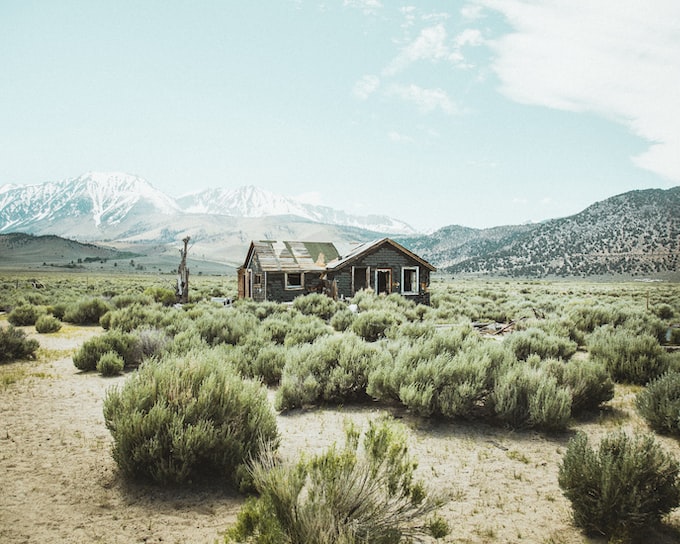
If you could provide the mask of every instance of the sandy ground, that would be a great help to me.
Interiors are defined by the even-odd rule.
[[[0,388],[0,543],[212,543],[221,540],[223,531],[235,518],[243,498],[224,489],[166,489],[130,483],[120,477],[110,454],[111,438],[103,423],[102,404],[106,388],[122,383],[125,377],[104,378],[94,373],[81,373],[74,367],[69,354],[86,339],[101,332],[98,328],[67,327],[56,335],[30,334],[43,345],[39,361],[14,363],[1,367],[2,372],[24,371],[24,377]],[[630,408],[634,392],[619,391],[612,407],[603,418],[574,426],[570,432],[555,437],[531,432],[515,432],[484,425],[468,423],[435,422],[413,418],[399,409],[389,412],[405,423],[411,435],[411,452],[419,462],[419,473],[435,491],[450,497],[442,512],[453,530],[444,541],[460,543],[515,542],[565,544],[604,541],[585,538],[571,523],[571,508],[557,485],[557,470],[570,435],[577,429],[584,430],[595,439],[620,425],[638,427],[642,424]],[[360,425],[387,412],[382,408],[365,406],[295,412],[278,418],[283,455],[293,459],[301,452],[317,452],[336,441],[342,441],[344,419],[350,419]],[[678,542],[679,531],[654,536],[654,542]],[[664,444],[680,457],[677,440],[664,440]],[[669,523],[680,528],[680,516],[674,513]]]

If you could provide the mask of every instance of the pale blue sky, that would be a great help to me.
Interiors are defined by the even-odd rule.
[[[359,214],[389,214],[424,230],[454,224],[483,228],[575,214],[593,202],[633,189],[680,185],[680,3],[675,0],[493,0],[396,2],[385,0],[155,1],[89,0],[0,0],[0,184],[57,181],[92,171],[119,171],[138,175],[174,196],[203,188],[251,185]]]

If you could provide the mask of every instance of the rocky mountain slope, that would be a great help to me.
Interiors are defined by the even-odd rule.
[[[492,229],[478,230],[455,226],[447,227],[427,237],[408,238],[403,240],[415,251],[439,264],[441,270],[455,274],[486,274],[521,277],[631,275],[680,274],[680,186],[666,190],[654,189],[628,192],[594,204],[578,214],[533,225],[499,227]]]
[[[103,242],[124,250],[166,258],[168,262],[174,262],[178,245],[183,237],[192,236],[192,256],[201,260],[239,266],[251,239],[267,239],[353,241],[361,242],[389,235],[445,272],[456,274],[482,274],[519,277],[590,276],[601,275],[680,275],[680,187],[664,190],[654,189],[628,192],[594,204],[576,215],[535,224],[476,229],[455,225],[445,227],[429,235],[415,235],[407,223],[382,216],[356,217],[330,208],[309,205],[253,187],[230,190],[214,189],[175,199],[168,197],[141,178],[119,174],[86,174],[76,179],[33,186],[0,186],[0,233],[15,232],[56,235],[77,240]]]

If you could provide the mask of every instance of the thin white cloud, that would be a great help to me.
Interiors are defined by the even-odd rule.
[[[361,100],[366,100],[380,87],[380,79],[374,75],[365,75],[356,82],[353,88],[352,93],[355,97]]]
[[[463,17],[470,20],[476,20],[482,17],[482,6],[478,5],[471,4],[467,4],[461,8],[460,12]]]
[[[378,0],[344,0],[342,4],[346,7],[356,8],[361,10],[364,13],[368,15],[372,15],[378,12],[381,7],[382,9],[382,3]]]
[[[396,96],[406,101],[414,103],[422,113],[429,113],[438,110],[450,115],[458,113],[458,109],[445,91],[441,89],[426,89],[414,84],[409,85],[392,85],[387,93],[392,96]]]
[[[414,142],[413,138],[407,135],[405,135],[393,130],[388,133],[388,137],[390,141],[397,143],[405,143],[409,144]]]
[[[446,30],[443,24],[437,25],[425,28],[421,31],[418,37],[401,50],[395,59],[383,70],[384,75],[391,76],[395,75],[403,70],[411,64],[420,60],[440,60],[446,58],[449,54],[449,50],[447,46],[447,35]]]
[[[678,107],[678,90],[680,86],[680,3],[675,0],[649,0],[643,4],[635,0],[547,0],[539,3],[527,0],[480,0],[481,4],[504,14],[513,30],[492,44],[496,55],[494,69],[501,81],[501,93],[518,102],[577,112],[592,112],[628,126],[633,133],[651,142],[649,149],[633,159],[638,165],[671,180],[680,181],[680,111]]]
[[[465,62],[465,58],[462,51],[464,47],[481,45],[485,43],[481,32],[477,29],[466,29],[457,35],[453,39],[449,38],[446,28],[442,22],[422,29],[417,37],[401,49],[399,53],[387,66],[383,71],[383,75],[389,77],[394,76],[403,71],[412,64],[419,61],[428,61],[432,62],[447,61],[459,67],[470,67]]]

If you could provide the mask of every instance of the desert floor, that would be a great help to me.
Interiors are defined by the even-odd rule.
[[[103,420],[102,405],[106,389],[124,382],[125,377],[104,378],[94,373],[82,373],[74,367],[70,355],[85,340],[102,329],[66,326],[56,335],[41,335],[24,329],[41,343],[38,360],[0,365],[0,543],[215,543],[234,519],[244,498],[226,489],[214,488],[167,489],[127,482],[119,474],[110,453],[111,439]],[[564,544],[605,541],[586,537],[571,524],[571,508],[557,485],[557,470],[569,439],[577,430],[584,430],[595,442],[607,432],[620,426],[638,429],[645,428],[632,407],[636,389],[618,387],[616,396],[606,409],[588,421],[573,423],[569,432],[555,436],[532,432],[517,432],[480,424],[423,420],[396,409],[372,406],[313,409],[278,416],[283,455],[293,460],[302,452],[317,452],[342,438],[345,418],[364,426],[368,420],[387,413],[405,422],[411,437],[410,450],[419,463],[419,473],[433,489],[449,498],[441,513],[450,522],[451,534],[443,541],[460,543],[515,542]],[[680,511],[673,512],[661,532],[650,536],[649,542],[680,542]],[[680,448],[674,439],[658,439],[680,459]]]

